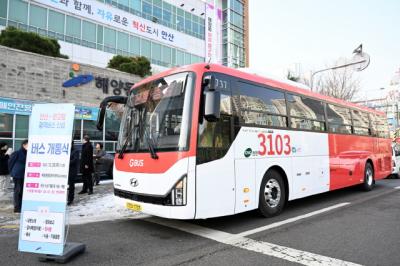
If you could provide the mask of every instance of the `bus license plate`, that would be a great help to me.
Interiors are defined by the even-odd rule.
[[[138,204],[127,202],[126,204],[126,208],[127,208],[131,210],[139,212],[142,211],[142,206]]]

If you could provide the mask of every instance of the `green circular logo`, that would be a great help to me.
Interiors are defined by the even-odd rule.
[[[251,148],[247,148],[244,152],[244,156],[247,158],[251,156],[252,153],[252,149]]]

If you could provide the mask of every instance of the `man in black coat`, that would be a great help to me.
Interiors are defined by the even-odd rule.
[[[79,160],[79,152],[78,150],[74,148],[74,145],[72,141],[71,148],[70,161],[68,179],[68,194],[67,205],[71,205],[74,199],[75,187],[75,180],[78,172]]]
[[[10,174],[13,178],[14,184],[14,212],[19,213],[21,212],[22,201],[25,170],[26,161],[28,145],[28,140],[24,140],[21,145],[20,149],[12,154],[8,162],[9,170],[10,170]]]
[[[83,185],[82,191],[81,191],[77,194],[81,194],[88,193],[88,195],[94,194],[93,193],[93,184],[92,175],[94,171],[93,158],[93,147],[90,141],[90,140],[89,136],[85,135],[83,139],[83,143],[82,148],[80,166],[80,172],[82,173]]]

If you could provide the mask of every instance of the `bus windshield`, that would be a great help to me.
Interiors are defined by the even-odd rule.
[[[191,105],[193,94],[193,73],[185,72],[183,73],[173,74],[143,85],[131,91],[123,115],[120,129],[118,147],[118,151],[135,152],[147,152],[153,149],[156,151],[180,151],[188,149],[191,114]]]

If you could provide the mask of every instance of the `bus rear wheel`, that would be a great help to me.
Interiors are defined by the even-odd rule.
[[[278,171],[272,169],[268,171],[261,182],[259,198],[259,204],[258,211],[262,216],[267,217],[272,217],[277,215],[282,212],[284,206],[286,201],[286,191],[283,179],[281,175]]]
[[[369,191],[372,190],[374,183],[374,171],[372,166],[371,163],[367,162],[365,167],[364,176],[364,181],[362,185],[362,189],[365,191]]]

